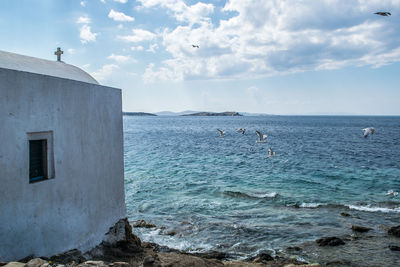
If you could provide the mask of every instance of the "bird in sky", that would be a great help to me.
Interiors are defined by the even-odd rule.
[[[241,128],[240,128],[236,131],[243,134],[245,134],[246,130],[247,129]]]
[[[192,47],[195,48],[199,48],[199,45],[196,45],[192,44]]]
[[[374,14],[382,16],[389,16],[392,14],[389,12],[378,12],[374,13]]]
[[[225,137],[225,131],[218,129],[217,129],[220,135],[220,137]]]
[[[373,127],[370,127],[362,129],[364,132],[364,138],[366,138],[370,135],[369,134],[373,135],[375,131],[375,128]]]
[[[260,139],[256,142],[261,143],[265,143],[267,138],[267,135],[263,135],[261,132],[257,131],[256,132],[257,134],[259,138]]]

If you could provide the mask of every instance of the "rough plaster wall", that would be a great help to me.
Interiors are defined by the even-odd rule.
[[[75,248],[85,251],[100,243],[104,235],[112,225],[125,216],[125,208],[123,170],[123,142],[121,96],[121,91],[117,89],[59,78],[4,69],[0,69],[0,237],[0,260],[16,260],[31,254],[38,256],[48,256]],[[29,145],[27,132],[53,131],[55,178],[35,183],[29,184]]]

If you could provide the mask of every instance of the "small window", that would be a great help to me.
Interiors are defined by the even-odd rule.
[[[48,178],[47,175],[47,140],[30,140],[29,143],[29,182],[31,183],[43,180]]]
[[[53,139],[53,131],[47,131],[45,132],[29,132],[27,133],[29,148],[29,183],[33,183],[49,179],[55,178],[54,158]]]

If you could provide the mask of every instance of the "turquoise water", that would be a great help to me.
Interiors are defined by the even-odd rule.
[[[124,117],[126,199],[128,216],[131,221],[142,219],[157,225],[156,229],[134,229],[143,240],[189,251],[202,251],[215,250],[234,253],[238,257],[246,257],[267,249],[275,250],[328,235],[350,234],[347,220],[338,214],[345,212],[358,216],[357,223],[372,226],[377,229],[379,225],[394,225],[400,222],[400,196],[386,196],[388,190],[400,191],[400,117],[270,116],[247,117]],[[374,126],[377,132],[364,140],[362,128]],[[268,143],[257,143],[256,129],[268,135]],[[226,138],[220,138],[216,128],[226,130]],[[268,147],[273,148],[277,154],[273,157],[268,157]],[[248,129],[245,135],[235,132],[240,127]],[[173,236],[166,234],[171,231],[175,232]]]

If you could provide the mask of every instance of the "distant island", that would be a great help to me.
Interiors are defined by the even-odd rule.
[[[126,116],[157,116],[157,115],[152,113],[138,112],[123,112],[123,115]]]
[[[185,114],[181,116],[244,116],[236,112],[222,112],[218,113],[212,112],[196,112],[198,113]]]

